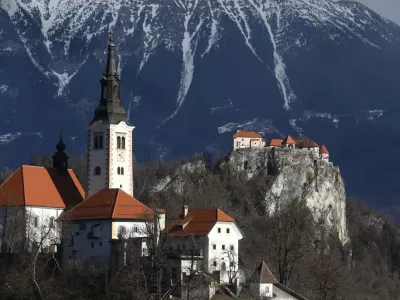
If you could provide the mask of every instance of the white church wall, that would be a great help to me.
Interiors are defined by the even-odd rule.
[[[125,122],[121,122],[117,125],[111,125],[110,136],[110,173],[109,184],[110,188],[120,188],[129,194],[133,196],[133,155],[132,151],[133,137],[132,132],[135,126],[128,126]],[[125,138],[125,149],[117,148],[117,136]],[[118,174],[118,168],[120,168],[120,174]],[[122,175],[121,173],[122,167],[124,171]]]
[[[0,207],[0,215],[1,223],[0,228],[1,232],[6,226],[5,233],[5,242],[8,246],[6,251],[17,252],[22,249],[22,240],[26,242],[25,246],[28,251],[33,251],[42,241],[42,246],[40,251],[47,251],[56,252],[56,247],[52,245],[59,244],[61,233],[56,220],[64,209],[62,208],[41,207],[29,206],[9,206],[5,207]]]
[[[90,196],[107,186],[107,179],[108,173],[106,169],[107,151],[108,137],[107,133],[108,129],[100,125],[95,123],[92,127],[88,128],[88,138],[87,145],[88,149],[89,159],[88,180],[89,192],[87,196]],[[103,134],[103,149],[94,149],[94,141],[95,135],[100,133]],[[95,168],[100,166],[101,170],[101,175],[95,175]]]

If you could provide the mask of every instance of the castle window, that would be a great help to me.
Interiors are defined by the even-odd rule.
[[[121,147],[121,138],[119,135],[117,138],[117,148],[120,149]]]
[[[94,171],[94,175],[101,175],[101,169],[98,165],[97,167],[95,167]]]
[[[222,250],[225,250],[225,245],[222,245]]]
[[[228,227],[226,230],[226,233],[230,233],[230,229]]]
[[[117,169],[117,174],[120,175],[121,173],[121,168],[119,166]]]
[[[217,262],[215,260],[213,263],[214,267],[218,266],[217,265]]]
[[[221,233],[221,228],[218,228],[218,233]]]
[[[103,133],[95,133],[94,136],[94,147],[92,148],[97,149],[103,149]]]
[[[38,218],[39,219],[36,215],[34,218],[34,226],[37,227],[38,227],[38,220],[39,222]]]
[[[122,149],[125,149],[125,137],[122,137]]]
[[[216,244],[213,244],[213,250],[216,250]]]
[[[124,175],[124,169],[125,168],[121,167],[121,175]]]
[[[138,227],[134,227],[133,230],[136,234],[138,231]]]
[[[234,246],[232,244],[230,247],[231,252],[232,251],[234,251]]]

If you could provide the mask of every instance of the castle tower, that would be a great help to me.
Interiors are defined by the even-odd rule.
[[[112,36],[112,32],[110,31],[107,62],[106,69],[100,81],[101,85],[101,95],[98,107],[94,110],[94,118],[87,126],[87,160],[88,184],[87,197],[104,188],[121,188],[127,193],[133,196],[133,175],[132,132],[135,127],[128,121],[125,110],[122,105],[120,97],[120,87],[121,81],[119,75],[116,70],[115,53],[115,47]]]
[[[66,147],[62,139],[62,134],[60,134],[60,139],[56,146],[57,151],[53,156],[53,168],[55,168],[59,170],[61,172],[66,171],[68,168],[68,161],[69,157],[68,156],[65,152]]]

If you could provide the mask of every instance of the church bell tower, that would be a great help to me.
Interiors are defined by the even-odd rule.
[[[120,89],[121,81],[116,69],[115,54],[115,46],[111,32],[110,30],[106,69],[100,81],[101,85],[101,90],[99,104],[94,113],[94,118],[87,126],[87,160],[88,184],[87,197],[91,196],[99,190],[105,188],[120,188],[129,194],[133,196],[133,164],[132,141],[132,132],[135,127],[128,121],[126,112],[122,105],[120,95]]]

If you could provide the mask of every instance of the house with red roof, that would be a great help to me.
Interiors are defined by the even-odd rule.
[[[172,269],[173,279],[183,282],[184,278],[194,272],[208,274],[220,284],[239,284],[241,278],[238,261],[239,261],[239,240],[243,239],[243,234],[237,225],[234,219],[218,208],[212,209],[191,209],[186,205],[184,205],[178,219],[169,222],[164,232],[167,236],[166,243],[166,247]],[[210,297],[216,292],[211,290]]]
[[[244,131],[239,129],[233,136],[234,143],[233,148],[234,150],[238,149],[249,148],[261,148],[265,146],[265,140],[261,135],[261,134],[254,132],[250,132]]]

